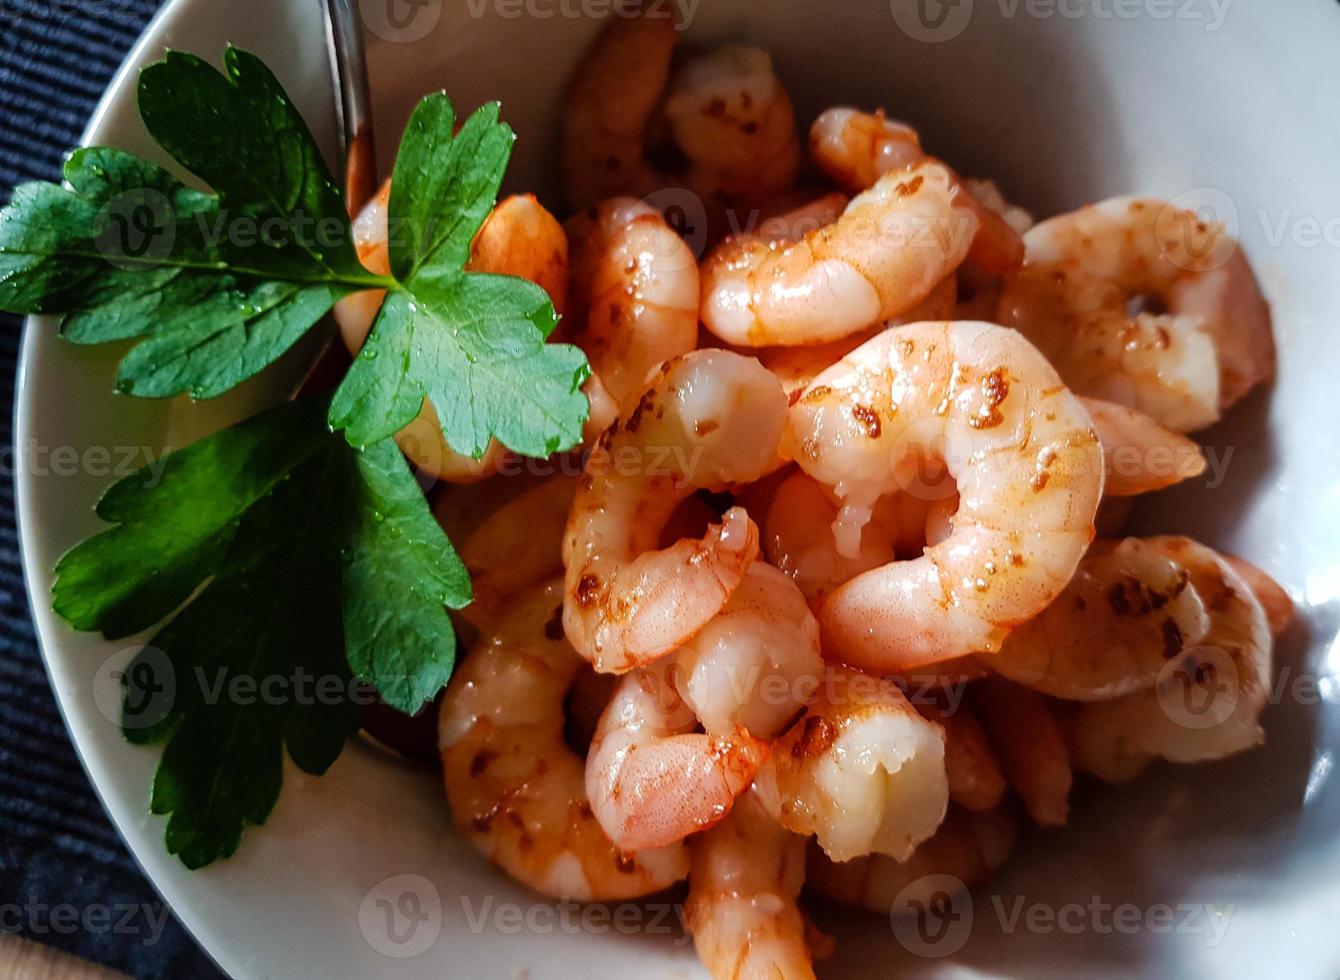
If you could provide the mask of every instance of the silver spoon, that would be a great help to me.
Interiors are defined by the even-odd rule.
[[[340,146],[345,165],[344,186],[346,205],[351,217],[355,217],[376,191],[377,181],[368,75],[362,35],[353,0],[325,0],[327,45],[339,130]],[[291,392],[295,397],[309,391],[325,390],[336,385],[346,366],[342,349],[336,353],[333,342],[337,331],[331,331],[309,357],[308,365]]]
[[[345,161],[345,192],[349,213],[354,216],[371,198],[377,186],[371,107],[367,67],[361,28],[354,6],[356,0],[325,0],[328,50],[335,93],[335,102],[340,128],[341,148]]]

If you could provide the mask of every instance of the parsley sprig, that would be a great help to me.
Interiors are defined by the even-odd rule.
[[[151,811],[168,815],[166,846],[191,868],[233,854],[247,825],[263,823],[279,794],[284,750],[305,772],[325,772],[357,725],[353,691],[368,683],[388,705],[411,714],[437,693],[451,675],[456,640],[447,611],[471,601],[470,579],[391,437],[431,399],[450,447],[478,457],[493,438],[520,454],[543,456],[576,445],[587,413],[585,357],[573,347],[545,342],[558,321],[547,295],[530,281],[465,271],[471,241],[495,203],[515,137],[491,103],[460,125],[445,93],[425,97],[409,121],[396,161],[389,210],[390,275],[371,274],[357,260],[344,201],[301,117],[269,69],[253,55],[228,47],[222,74],[194,55],[173,51],[139,76],[138,105],[149,134],[203,189],[125,151],[93,146],[70,154],[62,183],[20,186],[0,216],[0,309],[58,316],[61,336],[77,344],[134,342],[118,368],[117,390],[137,396],[217,396],[268,367],[321,320],[339,298],[372,287],[388,291],[365,347],[333,396],[306,395],[171,453],[158,476],[149,467],[110,486],[96,511],[111,526],[71,549],[57,565],[52,607],[74,627],[120,639],[162,624],[124,674],[123,732],[135,743],[166,743],[151,789]],[[326,682],[326,697],[232,697],[228,682],[242,679],[263,693],[267,680],[303,675]]]
[[[573,346],[544,343],[558,321],[545,291],[523,279],[464,271],[471,241],[494,205],[515,137],[494,103],[480,108],[453,134],[457,115],[444,92],[425,97],[409,121],[396,161],[389,210],[391,275],[373,275],[357,261],[343,200],[304,122],[269,69],[253,55],[229,46],[221,74],[197,56],[175,51],[141,73],[137,94],[148,133],[182,166],[212,190],[194,190],[162,169],[123,151],[97,147],[76,151],[65,164],[65,187],[41,182],[21,185],[0,217],[0,310],[60,315],[62,336],[81,345],[139,340],[118,368],[117,389],[138,396],[216,397],[272,364],[346,295],[373,287],[389,292],[363,353],[332,402],[329,422],[360,447],[391,434],[415,418],[425,397],[433,402],[449,445],[478,458],[492,437],[519,454],[544,455],[578,444],[588,406],[579,388],[589,372],[584,356]]]

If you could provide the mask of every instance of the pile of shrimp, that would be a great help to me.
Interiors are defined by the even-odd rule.
[[[1118,198],[1035,223],[991,182],[967,179],[923,149],[916,131],[877,112],[837,106],[813,119],[804,147],[791,101],[765,51],[741,46],[683,51],[673,21],[650,15],[613,19],[579,64],[566,101],[562,174],[571,214],[563,223],[528,194],[503,199],[476,237],[470,268],[525,277],[546,288],[563,318],[557,336],[587,353],[591,418],[581,452],[525,464],[495,445],[480,460],[461,457],[442,441],[430,405],[398,438],[419,469],[440,478],[434,512],[459,542],[477,594],[457,623],[470,648],[443,700],[438,741],[457,827],[496,866],[540,894],[589,901],[632,900],[688,882],[684,921],[713,977],[807,977],[830,946],[798,904],[805,891],[883,913],[930,874],[978,886],[1011,854],[1024,817],[1047,828],[1066,824],[1075,773],[1124,782],[1153,764],[1222,759],[1260,744],[1274,637],[1290,620],[1290,598],[1261,569],[1184,537],[1122,537],[1131,499],[1201,475],[1206,462],[1192,437],[1273,373],[1271,314],[1242,252],[1222,228],[1156,199]],[[374,271],[386,265],[386,189],[356,221],[359,254]],[[647,200],[664,187],[687,189],[702,202],[707,228],[687,233]],[[346,299],[337,313],[351,352],[364,341],[379,297]]]

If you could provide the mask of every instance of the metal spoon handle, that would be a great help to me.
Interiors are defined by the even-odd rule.
[[[345,183],[346,200],[351,215],[356,214],[376,191],[377,182],[368,73],[361,28],[355,7],[356,0],[325,0],[328,48],[336,94],[336,104],[341,131],[342,149],[346,160]]]

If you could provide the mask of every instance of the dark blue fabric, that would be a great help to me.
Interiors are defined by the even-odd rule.
[[[124,846],[96,798],[72,748],[50,691],[33,635],[22,578],[15,525],[12,474],[7,471],[0,483],[0,932],[15,932],[144,979],[222,976],[165,907]],[[15,184],[32,179],[57,179],[63,154],[75,144],[103,89],[157,7],[156,0],[0,0],[0,199],[7,202]],[[20,324],[18,319],[0,314],[0,401],[12,407]],[[12,409],[0,410],[0,446],[12,447]]]

